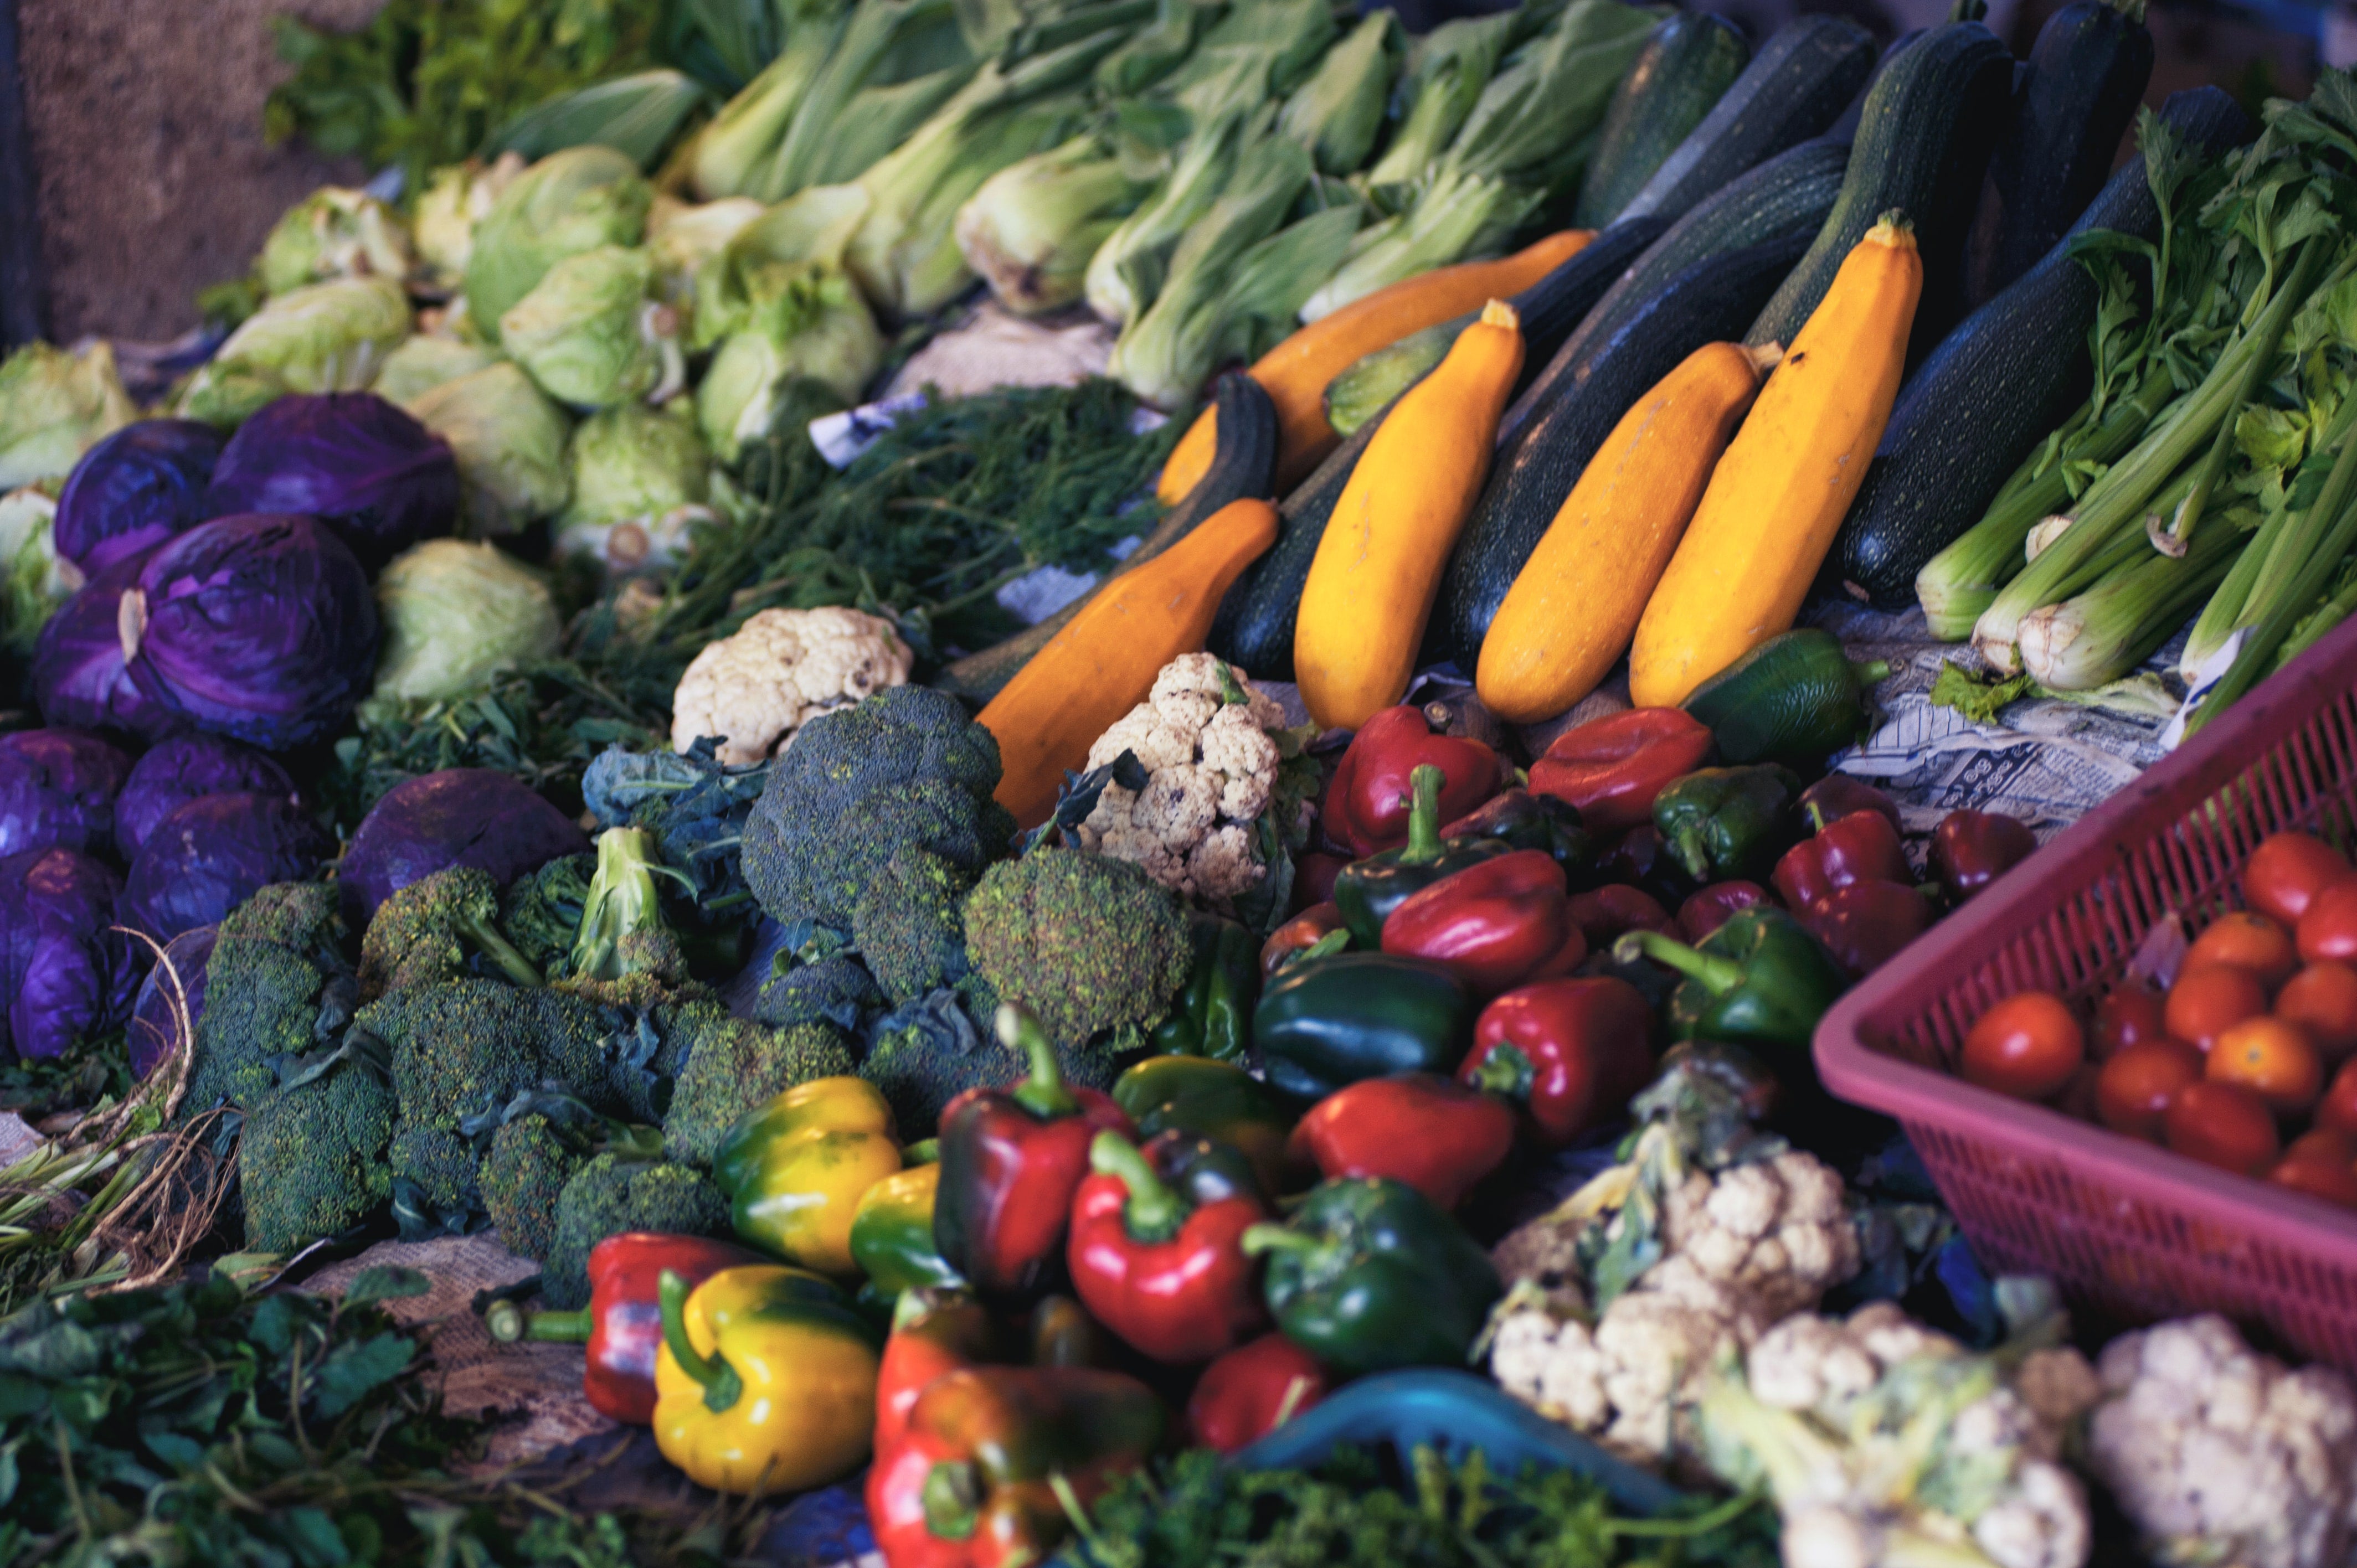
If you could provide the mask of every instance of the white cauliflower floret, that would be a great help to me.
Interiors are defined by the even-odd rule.
[[[1670,1193],[1663,1225],[1665,1246],[1713,1277],[1740,1285],[1758,1296],[1760,1311],[1771,1321],[1813,1305],[1827,1289],[1856,1273],[1859,1262],[1858,1243],[1839,1175],[1809,1154],[1790,1150],[1770,1160],[1735,1165],[1714,1175],[1696,1171]]]
[[[2230,1561],[2244,1568],[2339,1568],[2350,1561],[2357,1521],[2357,1396],[2341,1374],[2315,1366],[2294,1371],[2249,1348],[2226,1319],[2208,1315],[2125,1336],[2105,1348],[2099,1365],[2105,1396],[2089,1423],[2089,1470],[2110,1492],[2160,1562]]]
[[[756,763],[783,748],[802,725],[831,709],[856,703],[877,691],[907,682],[913,658],[888,621],[852,608],[823,607],[806,610],[768,609],[752,616],[735,635],[705,646],[683,675],[673,698],[673,749],[686,753],[701,736],[718,737],[717,759],[731,766]]]

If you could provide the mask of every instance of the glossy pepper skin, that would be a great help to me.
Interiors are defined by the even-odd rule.
[[[1045,1031],[1020,1008],[1002,1004],[996,1021],[1001,1040],[1028,1058],[1030,1077],[1016,1089],[968,1089],[943,1109],[939,1133],[941,1177],[934,1214],[935,1248],[949,1266],[987,1296],[1025,1295],[1039,1289],[1061,1255],[1071,1198],[1087,1171],[1089,1144],[1100,1130],[1131,1131],[1127,1118],[1108,1096],[1064,1085]]]
[[[1283,1225],[1257,1225],[1244,1236],[1245,1251],[1268,1254],[1265,1299],[1286,1336],[1345,1379],[1414,1364],[1459,1366],[1502,1288],[1486,1253],[1448,1214],[1405,1183],[1379,1177],[1322,1182]]]
[[[1794,845],[1778,861],[1772,879],[1788,908],[1801,909],[1835,890],[1863,880],[1910,884],[1912,875],[1897,832],[1879,813],[1861,811],[1825,823],[1813,836]]]
[[[664,1337],[656,1368],[655,1439],[665,1458],[701,1485],[733,1493],[794,1491],[824,1484],[855,1469],[868,1455],[875,1420],[879,1352],[874,1330],[833,1283],[806,1271],[770,1264],[721,1271],[691,1290],[681,1275],[667,1273],[660,1284]]]
[[[876,1448],[880,1452],[898,1440],[919,1395],[931,1381],[948,1372],[1006,1359],[1010,1341],[984,1304],[968,1290],[953,1287],[920,1287],[902,1294],[895,1305],[891,1327],[880,1358],[874,1414]]]
[[[1530,769],[1530,789],[1565,801],[1577,810],[1585,825],[1593,832],[1610,833],[1638,826],[1651,818],[1656,795],[1674,780],[1700,768],[1712,753],[1715,739],[1707,726],[1679,708],[1633,709],[1581,724],[1559,735]]]
[[[1240,1249],[1242,1233],[1265,1217],[1256,1197],[1241,1193],[1200,1204],[1163,1180],[1135,1146],[1118,1133],[1103,1133],[1091,1145],[1092,1175],[1082,1181],[1072,1208],[1068,1259],[1077,1294],[1094,1316],[1135,1349],[1157,1360],[1183,1365],[1207,1360],[1237,1345],[1265,1324],[1254,1264]]]
[[[1369,950],[1381,946],[1383,928],[1390,914],[1414,894],[1458,871],[1510,852],[1503,841],[1486,839],[1447,841],[1439,836],[1438,769],[1421,767],[1415,775],[1410,837],[1405,847],[1382,853],[1352,864],[1338,876],[1333,897],[1355,944]]]
[[[1641,889],[1614,884],[1573,896],[1566,908],[1592,950],[1606,948],[1622,933],[1632,929],[1668,930],[1674,927],[1674,919],[1660,902]]]
[[[916,1287],[956,1285],[963,1281],[940,1254],[933,1237],[933,1219],[942,1173],[936,1162],[912,1165],[873,1185],[857,1204],[849,1235],[849,1248],[854,1262],[888,1298]]]
[[[1260,948],[1259,961],[1263,978],[1273,976],[1290,962],[1344,929],[1340,907],[1329,900],[1307,908],[1275,930]]]
[[[1887,793],[1849,775],[1835,772],[1809,786],[1800,796],[1800,809],[1811,831],[1821,831],[1825,824],[1855,812],[1872,811],[1884,817],[1896,831],[1903,827],[1897,802]]]
[[[1413,895],[1395,908],[1383,924],[1383,952],[1431,960],[1457,974],[1477,995],[1491,996],[1532,979],[1571,971],[1587,956],[1587,944],[1581,929],[1571,918],[1563,868],[1541,850],[1518,850],[1457,872]]]
[[[1150,1057],[1126,1069],[1111,1090],[1114,1102],[1134,1122],[1142,1139],[1173,1132],[1211,1139],[1232,1147],[1248,1162],[1263,1192],[1273,1195],[1304,1185],[1286,1148],[1295,1117],[1286,1099],[1267,1084],[1235,1064],[1186,1057]]]
[[[1185,1410],[1187,1432],[1191,1444],[1226,1454],[1241,1449],[1318,1402],[1329,1391],[1328,1378],[1314,1358],[1281,1333],[1271,1333],[1226,1352],[1203,1369]]]
[[[1163,1412],[1150,1390],[1125,1375],[1090,1369],[974,1368],[949,1372],[924,1388],[896,1442],[880,1448],[865,1489],[870,1526],[890,1568],[1037,1568],[1062,1542],[1070,1523],[1050,1477],[1060,1477],[1083,1506],[1092,1501],[1119,1476],[1142,1465],[1161,1440]]]
[[[1508,993],[1488,1004],[1477,1021],[1473,1047],[1458,1072],[1460,1083],[1516,1103],[1523,1111],[1523,1125],[1537,1144],[1552,1149],[1571,1145],[1617,1116],[1653,1073],[1650,1045],[1653,1011],[1636,988],[1609,975],[1545,981]]]
[[[1300,1101],[1317,1101],[1351,1082],[1405,1071],[1451,1072],[1461,1058],[1474,1015],[1473,996],[1459,979],[1426,961],[1381,953],[1349,952],[1297,963],[1267,985],[1254,1016],[1254,1036],[1269,1085]]]
[[[1800,779],[1781,765],[1766,764],[1737,768],[1706,768],[1682,778],[1658,793],[1653,803],[1654,826],[1675,858],[1697,882],[1755,877],[1773,865],[1781,853],[1796,835]]]
[[[1516,850],[1538,850],[1545,853],[1569,874],[1588,866],[1595,859],[1598,847],[1595,836],[1584,823],[1578,811],[1567,801],[1521,788],[1508,789],[1470,814],[1445,822],[1441,830],[1443,839],[1498,839]]]
[[[1480,804],[1498,789],[1503,772],[1497,752],[1482,741],[1433,733],[1423,709],[1404,703],[1377,713],[1356,734],[1333,769],[1320,821],[1328,838],[1353,856],[1363,857],[1403,845],[1408,841],[1412,775],[1418,767],[1432,766],[1444,775],[1435,822],[1463,815]]]
[[[1739,912],[1702,942],[1691,947],[1657,933],[1631,932],[1615,943],[1615,956],[1623,960],[1642,956],[1686,976],[1673,996],[1668,1012],[1672,1033],[1675,1038],[1717,1041],[1781,1053],[1806,1052],[1817,1021],[1846,987],[1846,980],[1828,954],[1797,920],[1781,911],[1762,908]]]
[[[1471,1189],[1502,1165],[1512,1151],[1516,1119],[1507,1102],[1447,1078],[1426,1073],[1409,1073],[1352,1083],[1318,1102],[1303,1118],[1293,1134],[1295,1145],[1326,1178],[1387,1177],[1408,1185],[1444,1210],[1454,1210]]]
[[[2038,844],[2033,832],[2016,818],[1965,808],[1950,813],[1934,829],[1930,854],[1931,870],[1949,897],[1959,902],[1973,896],[2036,851]]]
[[[529,1340],[587,1344],[583,1391],[591,1406],[616,1422],[644,1426],[651,1422],[656,1405],[655,1366],[662,1337],[660,1278],[667,1271],[679,1274],[692,1288],[723,1270],[767,1263],[770,1260],[748,1249],[716,1239],[630,1231],[604,1239],[592,1249],[587,1261],[592,1299],[585,1310],[526,1313],[505,1298],[491,1303],[485,1322],[495,1341]]]
[[[1153,1031],[1152,1039],[1156,1050],[1232,1061],[1241,1059],[1249,1048],[1249,1022],[1260,981],[1258,940],[1240,922],[1195,910],[1189,915],[1195,954],[1187,984],[1173,1002],[1169,1015]]]
[[[1740,909],[1771,904],[1774,898],[1768,889],[1754,882],[1737,880],[1712,884],[1697,891],[1680,905],[1674,922],[1676,933],[1691,943],[1702,940]]]
[[[1803,924],[1850,974],[1861,978],[1878,967],[1933,924],[1934,912],[1921,892],[1911,885],[1884,881],[1858,881],[1834,889],[1808,905],[1800,917]]]
[[[1672,910],[1703,885],[1687,873],[1671,847],[1650,822],[1620,836],[1607,849],[1591,870],[1588,879],[1601,887],[1618,885],[1644,892]]]
[[[875,1086],[854,1076],[820,1079],[790,1088],[742,1117],[726,1134],[714,1158],[714,1182],[732,1202],[732,1224],[738,1239],[794,1264],[841,1276],[856,1271],[849,1239],[858,1203],[869,1188],[902,1168],[890,1108]]]

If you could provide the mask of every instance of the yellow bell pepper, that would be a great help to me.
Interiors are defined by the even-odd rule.
[[[742,1117],[725,1135],[714,1159],[714,1181],[731,1200],[733,1227],[739,1239],[793,1263],[835,1276],[856,1273],[849,1236],[859,1201],[872,1186],[901,1170],[902,1161],[889,1107],[874,1085],[853,1076],[822,1078],[788,1089]]]
[[[805,1271],[772,1264],[724,1270],[691,1290],[681,1274],[666,1270],[659,1284],[664,1337],[655,1365],[656,1403],[652,1425],[660,1452],[693,1480],[723,1492],[773,1494],[821,1486],[853,1471],[868,1457],[875,1420],[879,1350],[877,1334],[832,1283]]]

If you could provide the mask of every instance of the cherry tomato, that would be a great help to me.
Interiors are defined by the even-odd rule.
[[[2276,1163],[2268,1174],[2268,1181],[2325,1199],[2344,1208],[2357,1208],[2357,1166],[2320,1160],[2287,1156]]]
[[[2238,1023],[2222,1033],[2208,1053],[2205,1076],[2212,1081],[2238,1083],[2255,1091],[2276,1112],[2298,1112],[2312,1103],[2323,1087],[2323,1064],[2299,1025],[2265,1015]]]
[[[2309,962],[2327,961],[2357,961],[2357,878],[2334,884],[2317,893],[2298,920],[2296,932],[2298,954]]]
[[[2357,1058],[2342,1064],[2331,1081],[2316,1111],[2315,1122],[2318,1127],[2340,1133],[2357,1139]]]
[[[2272,991],[2288,979],[2299,968],[2299,955],[2287,928],[2263,915],[2234,911],[2222,915],[2192,940],[2184,960],[2182,969],[2194,969],[2222,963],[2251,971]]]
[[[1959,1064],[1962,1076],[1976,1085],[2018,1098],[2040,1101],[2066,1087],[2085,1058],[2082,1027],[2066,1004],[2048,992],[2023,992],[2002,1000],[1975,1023],[1964,1042]]]
[[[2329,843],[2306,832],[2288,832],[2273,834],[2260,844],[2242,872],[2244,898],[2249,907],[2287,926],[2297,924],[2318,892],[2352,874],[2349,862]]]
[[[2137,1042],[2123,1048],[2104,1063],[2096,1086],[2097,1116],[2103,1124],[2117,1132],[2158,1142],[2161,1139],[2166,1112],[2179,1091],[2203,1078],[2204,1060],[2198,1049],[2179,1040],[2162,1038]]]
[[[2258,1095],[2238,1084],[2205,1080],[2187,1086],[2173,1098],[2163,1122],[2169,1149],[2213,1166],[2252,1175],[2261,1174],[2277,1160],[2278,1142],[2274,1116]]]
[[[2286,983],[2276,997],[2275,1015],[2302,1026],[2328,1066],[2357,1053],[2357,970],[2341,962],[2324,961],[2309,965]]]
[[[2090,1050],[2096,1059],[2104,1061],[2126,1047],[2167,1036],[2165,997],[2147,984],[2127,981],[2107,993],[2097,1004],[2090,1036]]]
[[[2265,986],[2252,972],[2229,964],[2182,971],[2169,992],[2164,1010],[2169,1034],[2206,1051],[2227,1027],[2268,1010]]]
[[[2357,1167],[2357,1139],[2340,1132],[2326,1128],[2314,1128],[2295,1139],[2285,1148],[2285,1160],[2301,1159],[2319,1160]]]

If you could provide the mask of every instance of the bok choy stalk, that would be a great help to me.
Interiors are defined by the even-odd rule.
[[[1234,116],[1196,132],[1179,149],[1169,172],[1130,216],[1119,222],[1091,257],[1084,274],[1084,295],[1092,310],[1103,320],[1120,328],[1149,306],[1159,291],[1169,257],[1185,234],[1206,215],[1222,193],[1243,150],[1265,135],[1269,116]]]
[[[1474,108],[1526,21],[1518,10],[1457,20],[1437,27],[1414,46],[1400,88],[1407,108],[1384,154],[1362,178],[1380,203],[1387,187],[1412,187],[1440,158]]]
[[[1220,19],[1222,7],[1216,0],[1157,0],[1154,19],[1098,64],[1095,73],[1096,87],[1110,100],[1132,98],[1157,84],[1189,58],[1204,30]]]
[[[1500,248],[1537,209],[1544,192],[1444,167],[1411,209],[1363,230],[1347,262],[1303,302],[1299,319],[1310,323],[1394,282],[1471,254]]]
[[[1082,295],[1086,267],[1098,248],[1141,197],[1147,185],[1130,177],[1121,158],[1105,152],[1095,136],[1084,134],[1003,169],[985,182],[959,211],[953,232],[965,264],[984,278],[999,302],[1019,314],[1035,314],[1073,303]]]
[[[1399,53],[1399,27],[1390,9],[1372,10],[1342,42],[1330,50],[1316,70],[1286,102],[1277,123],[1278,133],[1301,143],[1311,152],[1318,173],[1337,177],[1353,174],[1366,160],[1383,126]]]
[[[1155,96],[1178,106],[1196,131],[1286,96],[1311,74],[1340,35],[1327,0],[1250,0],[1232,7],[1156,91]]]
[[[2074,596],[2029,611],[2018,624],[2018,641],[2022,669],[2041,685],[2060,691],[2083,691],[2122,678],[2170,638],[2186,615],[2226,576],[2246,538],[2232,526],[2214,521],[2194,536],[2180,557],[2158,552],[2134,530],[2121,535],[2130,559]],[[2189,472],[2179,488],[2190,494],[2198,477]]]
[[[702,200],[756,194],[755,181],[791,123],[798,106],[823,69],[845,24],[840,16],[813,18],[794,26],[778,55],[700,132],[688,154],[691,181]]]
[[[760,167],[761,188],[750,193],[773,203],[813,185],[856,178],[931,114],[973,75],[974,64],[958,32],[951,0],[860,0],[824,65],[802,97],[775,149]],[[845,146],[874,150],[846,156]],[[886,96],[869,96],[871,87]]]

